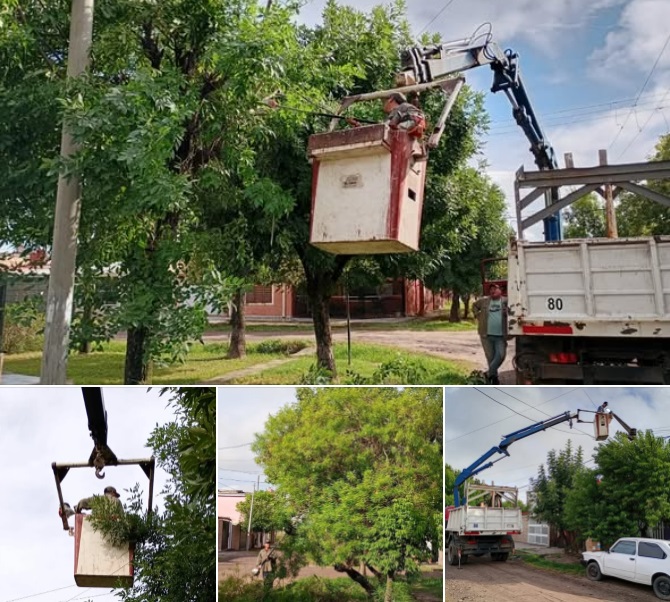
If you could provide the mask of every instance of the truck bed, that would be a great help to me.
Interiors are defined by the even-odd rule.
[[[447,531],[455,532],[461,535],[500,535],[520,533],[522,525],[522,517],[520,508],[498,508],[474,506],[463,506],[450,510],[447,522]]]
[[[578,239],[556,242],[513,242],[510,249],[508,268],[509,331],[513,335],[547,335],[609,337],[637,337],[670,338],[670,237],[664,237],[619,239]]]

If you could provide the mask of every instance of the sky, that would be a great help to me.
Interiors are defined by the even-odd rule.
[[[526,426],[569,411],[584,410],[594,411],[603,401],[608,401],[610,409],[631,427],[642,431],[650,429],[660,437],[670,436],[670,389],[662,387],[525,387],[486,387],[469,388],[459,387],[445,389],[445,462],[459,471],[468,466],[500,441],[502,437]],[[510,455],[479,474],[478,478],[488,483],[520,487],[520,499],[524,500],[530,477],[536,477],[539,465],[546,462],[547,453],[553,449],[562,450],[569,439],[575,447],[582,446],[586,465],[594,466],[589,462],[598,445],[593,436],[593,424],[573,424],[573,429],[566,423],[517,441],[508,448]],[[610,426],[610,435],[624,430],[613,420]],[[593,420],[593,413],[584,413],[584,420]]]
[[[117,599],[106,589],[79,588],[73,583],[74,539],[64,531],[58,513],[59,502],[51,463],[86,462],[93,448],[81,389],[76,387],[1,387],[0,392],[0,485],[3,495],[0,500],[0,514],[5,518],[0,533],[0,602],[8,602],[51,590],[57,591],[31,598],[38,602],[61,602],[92,599],[101,601]],[[168,395],[159,397],[159,390],[142,387],[104,387],[103,396],[108,417],[108,445],[120,459],[149,458],[152,452],[145,444],[154,427],[172,421],[173,411],[167,407]],[[65,500],[73,507],[81,499],[102,491],[108,485],[114,486],[121,495],[121,501],[127,501],[127,489],[139,483],[146,498],[149,481],[138,466],[107,467],[103,481],[96,478],[93,469],[83,468],[71,469],[61,484]],[[162,508],[161,492],[167,480],[167,474],[157,466],[154,482],[154,504]]]
[[[444,41],[466,38],[483,22],[492,23],[494,39],[502,49],[511,48],[519,53],[524,83],[547,138],[555,149],[560,167],[564,167],[563,153],[572,152],[576,168],[598,165],[598,149],[607,149],[610,163],[644,162],[652,153],[659,136],[670,131],[670,32],[666,24],[670,22],[670,2],[662,0],[557,0],[542,2],[535,0],[442,0],[438,2],[406,0],[408,17],[415,34],[423,31],[438,32]],[[516,227],[513,199],[514,174],[522,164],[527,171],[536,169],[526,139],[512,118],[510,103],[502,93],[491,94],[492,73],[487,67],[466,71],[466,82],[475,89],[486,93],[486,108],[491,118],[491,132],[485,139],[484,157],[488,163],[488,173],[507,195],[510,222]],[[301,19],[310,25],[319,22],[325,0],[310,0],[302,10]],[[381,2],[373,0],[351,0],[341,2],[365,10]],[[529,231],[527,238],[541,238],[541,228]],[[539,200],[532,207],[539,210]]]
[[[272,487],[266,481],[261,468],[255,461],[250,445],[254,440],[254,435],[263,431],[264,425],[269,416],[276,413],[281,407],[295,402],[295,387],[255,387],[251,386],[235,387],[229,386],[218,389],[217,422],[218,489],[252,491],[260,476],[260,489],[264,490]]]

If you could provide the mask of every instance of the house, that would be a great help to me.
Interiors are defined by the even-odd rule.
[[[241,550],[246,549],[245,534],[243,533],[240,525],[241,521],[241,516],[236,508],[238,503],[245,500],[247,494],[243,491],[239,490],[219,490],[217,504],[218,528],[218,551]]]
[[[50,262],[43,250],[36,250],[26,255],[21,252],[13,252],[0,255],[0,275],[5,277],[0,279],[0,286],[6,283],[5,296],[5,303],[9,304],[20,302],[30,297],[39,296],[46,298],[47,291]]]
[[[349,292],[349,309],[351,317],[355,319],[405,317],[423,316],[441,310],[449,297],[442,293],[433,293],[418,280],[390,279],[382,285]],[[269,319],[298,319],[311,317],[308,298],[301,288],[286,284],[278,285],[256,285],[246,296],[245,315],[250,318]],[[345,318],[347,314],[347,298],[345,289],[341,285],[335,295],[331,298],[330,313],[332,318]]]
[[[246,534],[241,528],[242,517],[236,506],[247,498],[248,493],[241,490],[219,490],[217,505],[218,527],[218,541],[217,548],[219,552],[226,551],[237,551],[246,549]],[[251,548],[261,548],[266,541],[274,544],[276,540],[276,532],[253,531],[252,536]]]

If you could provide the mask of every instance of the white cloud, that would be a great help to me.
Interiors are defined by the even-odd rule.
[[[595,50],[589,58],[590,73],[596,78],[612,83],[618,79],[623,88],[629,88],[631,80],[641,85],[657,59],[668,37],[667,25],[670,20],[670,3],[665,0],[630,0],[621,13],[617,28],[607,33],[603,45]],[[666,48],[656,67],[656,77],[667,81],[668,71],[670,67],[670,48]]]

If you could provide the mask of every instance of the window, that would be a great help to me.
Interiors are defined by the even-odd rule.
[[[273,301],[273,287],[269,286],[255,285],[253,289],[246,296],[247,304],[271,304]]]
[[[632,541],[620,541],[612,547],[610,551],[613,553],[625,554],[634,556],[636,552],[636,542]]]
[[[659,545],[651,543],[643,542],[639,542],[639,556],[644,557],[660,559],[665,559],[667,555]]]

